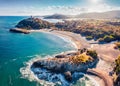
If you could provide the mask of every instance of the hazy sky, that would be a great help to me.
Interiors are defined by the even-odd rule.
[[[119,10],[120,8],[120,0],[0,0],[0,15],[47,15],[56,13],[65,14],[74,15],[86,12],[101,12],[113,10]]]

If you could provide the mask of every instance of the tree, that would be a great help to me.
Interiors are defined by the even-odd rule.
[[[118,57],[115,61],[115,66],[114,71],[117,73],[115,74],[120,74],[120,56],[118,56]]]

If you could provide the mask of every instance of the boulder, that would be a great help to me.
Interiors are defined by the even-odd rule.
[[[72,75],[70,71],[68,71],[64,73],[65,79],[68,81],[72,81]]]
[[[65,55],[58,55],[54,57],[58,58],[65,58],[67,56]]]

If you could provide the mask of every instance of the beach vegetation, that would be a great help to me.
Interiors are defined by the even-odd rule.
[[[91,36],[86,36],[87,41],[88,40],[92,40],[94,38]]]
[[[89,61],[92,61],[93,59],[91,56],[87,55],[84,53],[82,54],[80,54],[72,57],[72,62],[77,64],[80,63],[85,63]]]
[[[61,28],[65,30],[66,31],[70,31],[78,34],[82,34],[81,35],[86,37],[86,39],[91,39],[89,40],[93,39],[98,41],[99,42],[108,43],[113,41],[120,40],[120,25],[115,25],[120,21],[105,20],[98,20],[92,19],[88,19],[86,20],[79,20],[67,21],[67,20],[63,22],[60,22],[55,24],[56,28],[58,28],[60,30]],[[111,22],[113,23],[114,21],[114,24],[111,24]]]
[[[116,46],[113,48],[118,49],[120,50],[120,42],[116,42],[115,45]]]
[[[111,35],[105,35],[104,37],[99,39],[99,42],[103,42],[107,43],[115,40],[115,38]]]
[[[86,54],[94,58],[95,58],[99,57],[97,56],[97,52],[94,50],[87,50]]]
[[[118,57],[115,61],[115,66],[114,71],[117,73],[115,74],[119,74],[120,72],[120,56],[118,56]]]
[[[114,73],[113,76],[114,82],[114,86],[120,86],[120,56],[118,56],[118,57],[115,61]]]

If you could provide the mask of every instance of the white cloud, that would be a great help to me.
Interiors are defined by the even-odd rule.
[[[120,10],[120,7],[114,7],[109,5],[105,3],[100,3],[102,4],[96,4],[88,7],[88,12],[102,12],[114,10]]]
[[[100,3],[90,4],[86,6],[82,7],[78,6],[54,6],[42,7],[40,8],[31,6],[29,7],[22,7],[22,10],[20,7],[18,8],[13,9],[15,8],[8,8],[10,9],[6,8],[0,8],[0,15],[47,15],[56,13],[61,14],[72,15],[76,15],[81,13],[92,12],[103,12],[113,10],[120,10],[120,7],[113,7],[103,2]]]
[[[79,7],[65,6],[49,6],[45,9],[48,11],[54,13],[63,14],[70,15],[74,15],[79,14],[83,12],[87,12],[88,10],[84,7]]]
[[[93,4],[85,7],[73,6],[75,7],[71,6],[49,6],[45,9],[49,12],[54,13],[65,14],[70,15],[74,15],[82,13],[93,12],[102,12],[114,10],[120,10],[120,7],[113,7],[105,3],[102,2],[100,3]]]
[[[89,3],[94,4],[102,3],[104,0],[88,0]]]

